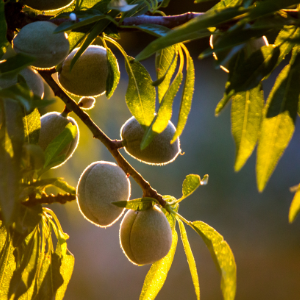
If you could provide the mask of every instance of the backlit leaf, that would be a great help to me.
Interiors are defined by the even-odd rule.
[[[298,186],[298,189],[295,194],[290,207],[289,214],[289,221],[290,223],[294,222],[295,219],[298,215],[300,211],[300,190]]]
[[[73,123],[68,123],[65,128],[59,135],[55,137],[45,150],[45,163],[44,168],[46,168],[56,160],[61,152],[76,136],[77,130],[77,126],[72,124]]]
[[[139,300],[154,300],[164,284],[173,261],[177,245],[178,240],[178,236],[175,228],[172,232],[172,244],[169,253],[165,257],[158,261],[153,264],[148,272],[143,285]]]
[[[224,300],[232,300],[235,298],[236,288],[236,266],[234,257],[232,252],[229,246],[222,236],[214,229],[207,224],[201,221],[194,221],[189,224],[201,237],[205,243],[208,248],[220,274],[221,274],[221,288],[223,295]]]
[[[187,175],[183,183],[182,189],[182,193],[183,195],[181,199],[183,199],[187,197],[193,193],[201,184],[201,179],[199,175],[191,174],[189,175]]]
[[[127,106],[132,114],[137,120],[141,125],[149,126],[154,118],[155,108],[156,92],[155,88],[152,84],[152,80],[147,70],[138,62],[134,60],[135,59],[127,55],[126,64],[126,70],[129,77],[129,81],[127,90],[125,98]]]
[[[9,45],[9,44],[6,37],[7,35],[7,26],[5,16],[4,2],[2,1],[1,0],[0,7],[0,58],[1,58],[5,51],[5,47]]]
[[[295,129],[295,124],[299,99],[300,87],[300,55],[298,54],[294,63],[292,66],[288,65],[284,68],[278,76],[274,85],[269,95],[266,106],[265,113],[262,123],[257,152],[257,158],[256,169],[258,190],[261,191],[265,188],[266,184],[274,170],[281,156],[288,145],[291,139]]]
[[[238,93],[232,97],[231,116],[231,128],[235,143],[236,146],[235,171],[239,171],[243,166],[252,153],[255,147],[257,141],[261,123],[264,104],[263,92],[260,84],[259,86],[247,91]]]
[[[184,248],[184,249],[187,259],[194,286],[197,299],[200,300],[200,291],[199,280],[196,265],[194,257],[190,246],[185,228],[183,222],[180,220],[178,220],[180,230],[181,238]]]
[[[39,111],[36,109],[35,109],[29,114],[24,116],[23,119],[24,128],[25,138],[25,142],[29,143],[30,144],[37,144],[39,137],[39,135],[41,124]]]
[[[177,138],[181,135],[186,124],[189,113],[191,108],[193,95],[194,91],[195,77],[195,73],[194,64],[192,59],[188,54],[187,58],[186,69],[186,75],[181,100],[179,112],[178,123],[177,121],[176,131],[171,141],[171,143],[175,142]]]
[[[108,71],[108,75],[106,81],[106,97],[109,99],[113,94],[118,84],[120,79],[120,75],[119,66],[116,58],[112,52],[109,48],[106,48],[107,52]]]
[[[52,184],[52,185],[57,187],[66,192],[71,194],[72,195],[76,195],[76,189],[72,186],[67,183],[63,178],[56,178],[56,179]]]

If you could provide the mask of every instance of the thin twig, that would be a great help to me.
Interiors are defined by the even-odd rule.
[[[56,96],[60,97],[70,111],[73,111],[90,130],[95,138],[99,139],[103,144],[109,151],[126,174],[129,174],[138,184],[142,188],[143,192],[143,197],[151,197],[157,199],[163,207],[166,205],[166,201],[162,197],[156,190],[152,188],[150,184],[143,178],[141,174],[137,172],[119,152],[119,148],[123,147],[122,141],[115,140],[111,140],[93,121],[86,112],[79,107],[76,102],[67,96],[64,92],[57,84],[52,77],[51,74],[55,72],[54,70],[46,71],[39,71],[41,75],[53,90]]]

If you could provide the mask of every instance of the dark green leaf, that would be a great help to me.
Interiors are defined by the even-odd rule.
[[[22,151],[22,147],[24,139],[24,129],[22,120],[23,114],[22,108],[17,102],[6,100],[0,100],[0,112],[2,115],[2,125],[0,129],[0,179],[0,199],[1,213],[6,225],[12,224],[19,208],[18,198],[20,175],[20,167]]]
[[[162,2],[160,7],[167,7],[169,5],[170,1],[171,0],[163,0],[160,2]]]
[[[279,48],[269,45],[271,46],[264,46],[255,52],[246,60],[244,64],[240,66],[232,76],[230,84],[226,90],[227,95],[229,95],[231,91],[237,92],[249,90],[257,86],[273,69],[276,65],[278,58],[280,54]]]
[[[193,174],[189,174],[191,175],[187,175],[183,183],[182,188],[182,193],[183,195],[181,199],[183,199],[187,197],[193,193],[201,184],[201,179],[199,175]]]
[[[173,229],[172,234],[172,243],[171,248],[169,252],[165,257],[158,261],[153,264],[152,265],[145,279],[139,300],[154,300],[164,284],[173,261],[178,241],[178,237],[177,233],[175,229]]]
[[[220,274],[221,274],[221,287],[223,295],[224,300],[234,300],[236,291],[236,266],[234,257],[232,252],[229,246],[222,236],[214,229],[207,224],[203,222],[199,221],[194,221],[189,224],[201,237],[205,243],[208,248]]]
[[[106,48],[107,52],[108,72],[108,74],[106,82],[106,97],[109,99],[113,94],[118,84],[120,79],[120,75],[119,66],[116,58],[112,52],[109,48]]]
[[[135,59],[127,55],[126,64],[126,70],[129,77],[129,81],[127,90],[125,98],[127,106],[132,114],[137,120],[141,125],[149,126],[154,118],[155,108],[156,92],[155,88],[152,84],[152,80],[147,70],[138,62],[134,60]]]
[[[47,147],[45,151],[45,163],[44,168],[48,167],[51,164],[59,158],[58,156],[62,151],[76,136],[77,130],[77,126],[72,124],[73,123],[68,123],[70,124],[67,124],[64,130],[57,136],[52,141]]]
[[[189,21],[183,25],[177,27],[171,31],[166,35],[157,39],[151,43],[141,52],[140,52],[136,58],[136,60],[141,60],[145,59],[161,49],[165,48],[171,45],[189,40],[205,37],[210,35],[210,31],[206,29],[209,27],[213,27],[228,21],[237,16],[245,12],[244,8],[229,8],[223,10],[219,12],[209,11],[204,14]]]
[[[268,98],[265,111],[265,115],[263,119],[261,129],[257,153],[257,162],[256,166],[257,182],[259,192],[264,189],[280,158],[290,141],[294,132],[298,106],[300,89],[300,55],[298,54],[293,65],[287,65],[278,76]]]
[[[249,91],[237,93],[232,97],[231,116],[231,128],[236,147],[235,171],[239,171],[243,166],[252,153],[255,147],[257,141],[261,123],[264,104],[264,98],[262,89],[260,84],[258,86]]]
[[[15,270],[10,283],[10,287],[8,295],[9,299],[19,299],[24,293],[29,292],[29,289],[34,279],[36,273],[38,261],[40,242],[39,232],[36,230],[26,238],[25,243],[25,249],[23,249],[22,258],[20,263],[16,270]],[[27,298],[32,298],[27,293]]]
[[[111,203],[119,207],[130,209],[138,211],[143,211],[149,209],[155,204],[157,204],[157,200],[153,198],[143,197],[145,198],[140,198],[127,201],[121,201],[113,202]]]
[[[25,137],[25,141],[30,144],[37,144],[39,137],[39,135],[41,124],[39,111],[36,109],[35,109],[29,114],[24,116],[23,119],[24,129]]]
[[[122,28],[137,29],[155,36],[157,37],[164,36],[169,32],[170,32],[170,29],[161,25],[151,24],[143,24],[141,25],[123,26],[121,26]]]
[[[180,220],[178,220],[180,230],[181,238],[184,248],[184,249],[187,259],[194,286],[197,299],[200,300],[200,291],[199,280],[196,265],[194,257],[190,246],[185,228],[183,222]]]
[[[161,50],[160,51],[156,53],[155,62],[156,73],[157,75],[157,79],[164,78],[162,82],[158,86],[158,95],[159,103],[162,101],[163,97],[168,89],[170,84],[170,82],[175,71],[177,64],[177,59],[178,55],[177,51],[176,46],[172,46]]]
[[[26,67],[31,65],[35,60],[35,58],[25,54],[19,53],[15,55],[6,59],[3,63],[0,63],[0,71],[1,75],[14,75],[18,73],[23,69]]]
[[[186,69],[186,75],[181,100],[179,112],[178,123],[177,121],[176,131],[171,141],[171,143],[175,142],[177,138],[181,135],[186,124],[191,107],[194,90],[195,76],[195,72],[193,60],[188,54],[187,58]]]

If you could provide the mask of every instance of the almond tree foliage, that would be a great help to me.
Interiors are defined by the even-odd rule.
[[[208,47],[198,58],[215,55],[215,66],[226,66],[229,72],[223,96],[216,108],[217,116],[231,100],[232,131],[236,145],[235,171],[239,171],[257,146],[256,174],[258,190],[262,192],[294,133],[300,92],[300,40],[299,1],[287,0],[222,0],[205,13],[189,13],[178,16],[165,16],[163,10],[171,0],[130,0],[126,1],[110,0],[76,0],[70,6],[46,13],[24,6],[21,0],[1,0],[0,5],[0,57],[10,50],[12,38],[23,26],[34,21],[49,20],[58,25],[56,32],[67,32],[71,50],[79,48],[71,63],[71,68],[89,45],[101,42],[106,49],[109,71],[106,83],[106,97],[110,98],[118,85],[120,74],[116,58],[109,47],[114,44],[124,57],[129,80],[125,100],[131,113],[146,130],[140,148],[144,149],[150,144],[155,136],[163,132],[172,116],[173,101],[181,85],[183,86],[176,130],[171,143],[181,135],[186,124],[191,106],[195,80],[194,63],[185,44],[192,40],[199,39],[212,35],[216,38],[212,48]],[[179,203],[208,181],[208,174],[203,177],[193,174],[186,176],[182,188],[182,196],[179,200],[170,195],[162,196],[133,168],[119,152],[123,142],[108,138],[81,107],[79,98],[61,89],[52,77],[61,67],[39,72],[57,96],[42,99],[31,92],[20,72],[35,61],[35,57],[23,54],[18,54],[0,62],[0,78],[18,77],[17,83],[0,91],[0,299],[63,299],[74,265],[74,257],[67,247],[68,236],[63,230],[57,217],[47,205],[56,202],[63,204],[76,199],[76,190],[61,178],[47,178],[47,171],[66,159],[60,153],[76,134],[76,126],[67,125],[63,132],[41,153],[37,145],[41,126],[39,109],[55,101],[63,101],[66,105],[64,113],[75,113],[98,139],[106,146],[119,166],[139,184],[142,190],[142,198],[116,202],[117,206],[139,211],[148,209],[154,205],[159,206],[168,218],[173,234],[172,246],[167,256],[152,265],[147,275],[139,299],[154,299],[162,287],[172,263],[178,240],[177,223],[195,288],[196,298],[200,300],[200,290],[196,266],[185,228],[185,224],[194,229],[206,244],[221,276],[221,287],[224,299],[229,300],[234,299],[236,288],[236,265],[231,249],[220,234],[203,221],[188,221],[178,213]],[[118,41],[122,30],[138,30],[154,36],[154,40],[134,58],[127,54]],[[264,102],[263,83],[284,59],[286,65],[278,76],[268,98]],[[258,48],[249,55],[244,54],[248,43],[269,34],[277,36],[275,40]],[[290,209],[289,220],[293,221],[300,210],[300,188],[294,187],[296,193]],[[155,55],[156,77],[154,81],[140,61]],[[58,187],[63,192],[56,195],[48,195],[46,189],[52,186]],[[195,0],[196,4],[210,0]],[[157,97],[159,105],[155,107]]]

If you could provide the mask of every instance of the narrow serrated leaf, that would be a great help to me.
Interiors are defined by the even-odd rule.
[[[9,44],[7,40],[7,27],[5,15],[5,3],[2,1],[1,0],[0,7],[0,59],[4,53],[5,49],[5,47],[9,45]]]
[[[161,25],[153,24],[140,24],[142,25],[125,26],[121,26],[121,28],[137,29],[152,35],[157,37],[164,36],[169,32],[170,32],[171,29],[168,28]],[[147,18],[147,16],[144,16],[144,18]]]
[[[119,201],[113,202],[111,203],[119,207],[130,209],[138,211],[143,211],[149,209],[155,204],[157,203],[157,200],[153,198],[143,197],[145,198],[140,198],[127,201]]]
[[[6,59],[4,62],[0,63],[0,71],[1,75],[14,75],[19,73],[20,71],[28,66],[32,65],[36,58],[22,53],[19,53],[15,55]]]
[[[152,84],[152,79],[148,72],[143,65],[136,61],[135,61],[133,57],[127,56],[126,63],[126,70],[128,74],[129,80],[128,86],[125,98],[127,106],[132,114],[137,120],[141,125],[149,126],[154,118],[155,108],[156,92],[155,88]]]
[[[201,221],[195,221],[193,222],[189,222],[189,224],[201,237],[205,243],[208,248],[220,274],[221,274],[221,288],[223,295],[224,300],[234,300],[236,291],[236,265],[234,257],[232,252],[229,246],[222,236],[213,228],[207,224]]]
[[[192,59],[189,55],[187,56],[186,71],[187,69],[184,85],[180,106],[179,112],[178,123],[177,121],[176,131],[171,141],[171,143],[175,142],[177,138],[181,135],[186,124],[189,113],[191,108],[193,95],[194,91],[195,77],[195,73],[194,64]]]
[[[176,231],[177,230],[173,229],[172,234],[172,244],[169,253],[165,257],[158,261],[153,264],[152,265],[145,279],[142,290],[140,295],[139,300],[154,300],[164,284],[173,261],[177,245],[178,240],[178,236]]]
[[[109,48],[106,48],[107,52],[108,72],[108,74],[106,82],[106,97],[109,99],[113,94],[118,84],[120,79],[120,75],[119,66],[116,58],[112,52]]]
[[[196,264],[192,251],[190,246],[185,228],[183,222],[180,220],[178,220],[180,230],[181,238],[188,263],[192,279],[194,286],[197,299],[200,300],[200,291],[199,280],[197,271]]]
[[[71,194],[72,195],[76,195],[76,188],[75,188],[67,183],[63,178],[56,178],[56,179],[52,184],[52,185],[57,187],[66,192]]]
[[[233,7],[238,5],[239,3],[240,5],[241,0],[222,0],[220,1],[209,10],[214,11],[216,11],[224,9],[229,7]]]
[[[294,63],[292,66],[288,65],[284,68],[278,76],[274,85],[269,95],[266,106],[265,113],[262,123],[257,152],[257,157],[256,170],[258,191],[262,191],[265,187],[279,160],[290,141],[294,133],[299,99],[300,87],[300,55],[298,54]]]
[[[175,71],[177,64],[177,60],[178,54],[176,48],[176,46],[172,46],[161,50],[160,51],[156,53],[155,62],[156,73],[157,75],[157,79],[164,78],[162,82],[158,86],[158,97],[160,103],[169,87],[171,79]]]
[[[232,97],[231,116],[231,129],[234,140],[236,146],[235,171],[239,171],[243,166],[252,153],[254,149],[257,142],[259,132],[261,123],[264,104],[264,98],[262,89],[260,84],[258,86],[249,91],[237,93]]]

